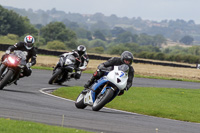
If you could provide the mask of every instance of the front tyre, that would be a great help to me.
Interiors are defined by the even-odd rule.
[[[114,94],[114,91],[111,89],[107,89],[104,94],[102,94],[100,93],[97,97],[92,107],[93,112],[94,111],[99,111],[102,107],[103,109],[104,105],[108,103]]]
[[[80,93],[75,102],[75,106],[80,109],[84,109],[87,105],[84,104],[84,96],[81,92],[81,95]]]
[[[6,67],[4,64],[1,64],[0,67],[0,77],[4,71]]]
[[[4,87],[5,86],[6,86],[8,82],[9,82],[11,78],[14,73],[12,70],[8,70],[8,71],[1,81],[0,82],[0,89],[1,91]]]
[[[57,69],[56,71],[52,76],[49,81],[49,85],[50,84],[56,83],[54,82],[57,81],[59,77],[62,72],[62,70],[61,69]]]

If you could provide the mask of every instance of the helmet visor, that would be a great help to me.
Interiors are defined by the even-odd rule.
[[[31,48],[32,46],[33,48],[33,43],[26,43],[26,46]]]
[[[132,59],[129,59],[125,58],[124,61],[125,64],[132,64]]]

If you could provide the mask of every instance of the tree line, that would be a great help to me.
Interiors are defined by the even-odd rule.
[[[0,40],[9,43],[15,43],[19,41],[23,41],[23,37],[28,34],[34,35],[36,41],[35,45],[39,48],[47,49],[60,50],[64,50],[69,51],[76,48],[77,46],[81,44],[86,46],[88,52],[92,53],[96,53],[103,54],[101,53],[112,54],[116,54],[120,55],[123,51],[127,50],[131,51],[134,55],[136,57],[155,59],[164,60],[168,60],[192,63],[198,62],[198,59],[192,56],[198,56],[199,51],[199,47],[195,47],[193,48],[196,52],[191,52],[190,54],[182,56],[184,52],[179,51],[179,55],[177,55],[177,51],[174,52],[175,48],[169,49],[164,49],[166,50],[161,49],[161,45],[166,44],[166,38],[160,34],[154,35],[149,35],[144,33],[138,34],[133,34],[129,31],[127,31],[120,27],[115,27],[109,31],[109,34],[106,34],[106,31],[101,30],[97,28],[94,32],[89,31],[85,29],[78,27],[75,22],[73,28],[68,27],[62,22],[57,21],[55,22],[51,22],[44,26],[40,24],[32,25],[27,17],[21,16],[13,11],[4,8],[0,5]],[[193,59],[187,59],[186,56],[193,57]],[[173,56],[177,56],[176,58]],[[98,27],[98,25],[95,26]]]

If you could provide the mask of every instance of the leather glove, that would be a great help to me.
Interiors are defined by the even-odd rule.
[[[12,52],[10,50],[5,50],[7,51],[4,53],[9,54]]]
[[[28,68],[30,68],[32,65],[32,63],[27,63],[26,66]]]

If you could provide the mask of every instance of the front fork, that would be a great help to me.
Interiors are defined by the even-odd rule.
[[[2,73],[0,78],[2,79],[7,73],[9,70],[12,70],[13,71],[13,74],[11,78],[11,82],[13,81],[13,82],[19,79],[19,74],[16,75],[16,70],[12,69],[12,68],[10,68],[4,65],[5,68],[4,69]],[[20,70],[21,71],[21,70]],[[21,72],[20,73],[21,73]]]

